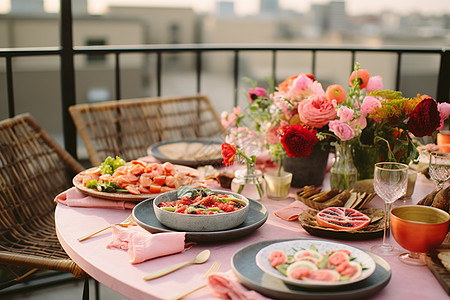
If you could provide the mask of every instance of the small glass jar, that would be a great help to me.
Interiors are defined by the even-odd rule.
[[[264,180],[261,171],[255,169],[255,167],[253,164],[249,164],[246,169],[243,169],[235,171],[235,176],[231,183],[231,191],[242,195],[246,197],[255,200],[259,200],[263,198],[264,192],[264,186],[263,188]]]

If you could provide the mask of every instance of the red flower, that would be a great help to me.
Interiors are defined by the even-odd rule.
[[[305,157],[312,153],[313,147],[318,141],[316,134],[316,130],[311,130],[301,125],[292,125],[288,126],[284,126],[279,129],[282,131],[281,138],[281,142],[288,156],[293,157]]]
[[[224,159],[222,163],[226,166],[230,166],[234,164],[234,162],[237,150],[236,150],[235,146],[228,143],[223,143],[221,147],[222,153],[222,155]]]
[[[408,130],[417,137],[421,137],[431,135],[440,125],[440,116],[439,112],[437,108],[437,104],[435,100],[431,98],[428,98],[421,101],[415,108],[409,117],[408,122]]]

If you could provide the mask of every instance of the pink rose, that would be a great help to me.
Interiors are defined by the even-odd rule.
[[[440,121],[440,126],[436,129],[438,130],[442,130],[444,127],[444,121],[449,117],[450,113],[450,104],[445,102],[441,103],[438,103],[438,109],[440,116],[441,120]]]
[[[322,95],[315,95],[311,96],[307,99],[299,103],[298,109],[300,120],[307,125],[311,127],[321,128],[322,127],[329,123],[328,122],[337,118],[337,114],[335,109],[331,102],[328,101],[326,95],[324,94]]]
[[[312,80],[304,74],[299,74],[293,81],[291,87],[291,88],[293,91],[300,90],[304,90],[308,88],[313,82],[313,80]]]
[[[292,84],[287,87],[287,91],[284,95],[284,97],[293,101],[301,101],[307,98],[312,95],[317,94],[326,94],[321,85],[318,81],[313,81],[311,78],[304,74],[300,74],[295,78],[293,79]]]
[[[365,117],[369,114],[373,113],[375,109],[382,106],[380,101],[374,97],[370,96],[366,96],[361,106],[361,112],[364,117]]]
[[[350,121],[353,117],[354,111],[346,106],[342,106],[338,109],[337,114],[338,118],[339,117],[341,122],[345,122]]]
[[[375,76],[370,78],[366,87],[365,88],[368,93],[369,93],[375,90],[383,90],[383,80],[381,76]]]
[[[352,127],[347,124],[342,122],[338,120],[333,120],[328,123],[330,130],[334,132],[335,135],[343,141],[346,141],[352,139],[355,135],[355,133]]]

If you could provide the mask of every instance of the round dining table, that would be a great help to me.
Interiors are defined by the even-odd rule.
[[[207,281],[202,276],[216,260],[221,262],[220,272],[226,272],[232,269],[231,257],[241,249],[255,243],[279,239],[315,239],[319,242],[326,239],[307,233],[298,220],[286,221],[276,216],[274,212],[294,202],[297,189],[292,187],[286,200],[272,200],[265,197],[259,201],[268,211],[267,221],[259,228],[239,238],[209,242],[198,242],[189,249],[180,253],[154,258],[138,264],[130,264],[127,251],[115,248],[106,248],[112,240],[111,229],[81,242],[76,239],[108,225],[119,223],[128,217],[132,211],[128,209],[73,207],[57,204],[55,215],[57,235],[62,246],[69,256],[95,280],[129,299],[170,299],[182,292]],[[390,267],[392,274],[386,285],[370,299],[448,299],[448,295],[427,266],[413,266],[401,263],[396,255],[380,256]],[[212,253],[206,264],[190,265],[162,277],[148,281],[142,280],[146,274],[174,264],[191,260],[203,249],[209,249]],[[412,198],[407,200],[397,200],[393,206],[415,204],[435,188],[435,184],[419,173]],[[365,240],[349,240],[329,239],[325,240],[343,243],[367,251],[374,245],[382,242],[382,237]],[[216,297],[209,285],[185,297],[189,299],[212,299]],[[384,208],[383,201],[377,195],[366,207]],[[322,188],[329,189],[329,178],[327,173]],[[390,242],[400,248],[392,236]],[[346,298],[329,296],[329,299]],[[210,188],[220,188],[217,183]],[[310,299],[315,299],[312,293]]]

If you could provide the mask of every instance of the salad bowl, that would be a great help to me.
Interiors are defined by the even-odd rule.
[[[179,190],[161,194],[156,197],[153,202],[153,208],[156,217],[160,223],[168,227],[176,230],[185,231],[207,232],[225,230],[236,227],[245,221],[249,211],[249,200],[245,197],[239,194],[231,192],[219,190],[208,190],[215,195],[229,195],[228,199],[232,197],[232,201],[241,203],[243,206],[241,209],[229,212],[223,212],[212,214],[204,214],[178,213],[166,209],[160,206],[161,203],[179,200]]]

